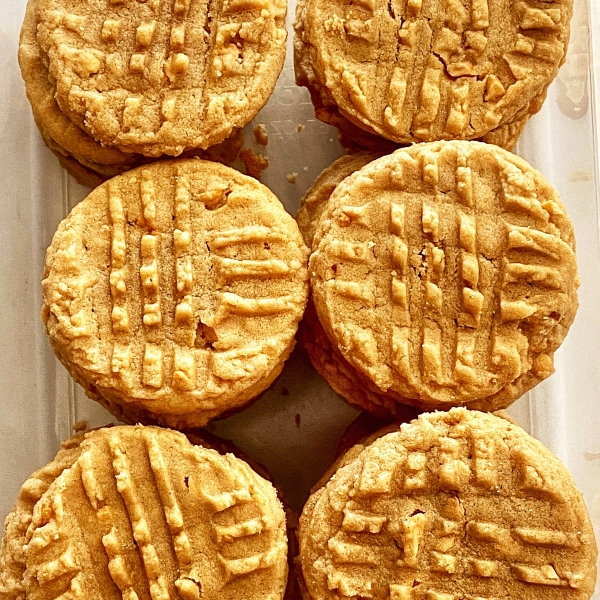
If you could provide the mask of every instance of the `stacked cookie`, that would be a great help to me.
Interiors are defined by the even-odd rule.
[[[458,405],[485,410],[503,409],[553,372],[553,354],[564,338],[576,313],[578,281],[573,226],[557,193],[540,174],[518,157],[489,144],[456,141],[417,145],[371,162],[344,179],[373,155],[358,155],[338,161],[320,178],[305,199],[298,220],[307,241],[313,245],[310,263],[312,298],[318,319],[310,312],[303,338],[314,364],[333,388],[352,402],[379,414],[393,414],[407,404],[423,409],[443,409]]]
[[[284,511],[273,486],[232,454],[221,455],[203,441],[194,447],[182,434],[161,428],[122,426],[97,430],[68,440],[52,462],[32,475],[23,485],[18,502],[7,518],[0,556],[0,594],[7,598],[160,598],[249,600],[282,599],[287,579],[287,547]]]
[[[594,590],[597,552],[591,523],[582,498],[566,469],[543,445],[506,420],[493,415],[462,409],[421,415],[416,421],[379,432],[347,453],[339,462],[334,476],[320,485],[305,505],[299,528],[300,555],[298,561],[305,600],[360,598],[403,600],[458,600],[474,598],[589,599]]]
[[[157,162],[135,169],[102,184],[80,203],[60,226],[47,253],[43,285],[44,301],[43,318],[54,352],[89,395],[126,423],[158,423],[179,429],[203,426],[211,419],[247,404],[275,380],[295,344],[294,338],[308,295],[307,251],[294,220],[266,187],[231,168],[197,159]]]
[[[589,599],[595,586],[597,549],[584,501],[562,463],[502,413],[479,413],[505,407],[553,372],[553,358],[576,314],[578,280],[572,224],[555,189],[526,162],[495,146],[469,141],[443,141],[412,146],[387,155],[363,152],[340,158],[322,173],[302,201],[297,220],[306,243],[313,248],[310,260],[311,294],[300,336],[314,366],[340,396],[370,413],[348,427],[341,444],[345,451],[315,486],[301,516],[298,530],[299,552],[295,567],[304,599],[365,598],[400,600],[455,600],[505,597]],[[438,410],[413,420],[415,409]]]
[[[286,35],[285,24],[286,4],[278,0],[250,3],[227,0],[201,5],[182,0],[172,3],[98,0],[80,3],[30,0],[21,34],[19,61],[35,120],[45,141],[69,171],[80,181],[92,185],[161,155],[177,156],[187,152],[196,154],[210,148],[209,158],[233,161],[241,142],[240,136],[224,141],[254,117],[272,92],[284,60]]]
[[[572,1],[449,0],[336,3],[331,0],[305,0],[298,9],[296,55],[298,81],[309,86],[318,117],[339,127],[348,145],[374,149],[341,158],[323,172],[305,198],[295,223],[269,189],[232,169],[196,157],[203,150],[220,159],[237,143],[230,136],[253,117],[271,92],[283,61],[285,7],[276,0],[223,0],[209,3],[107,0],[29,0],[19,55],[33,114],[47,144],[74,175],[93,185],[106,178],[59,226],[47,254],[43,283],[43,322],[55,354],[88,395],[130,426],[106,427],[69,439],[54,460],[29,478],[7,520],[0,556],[0,596],[12,599],[282,600],[286,589],[288,548],[285,514],[275,488],[220,441],[215,445],[190,430],[245,407],[275,380],[290,355],[311,288],[301,338],[318,372],[349,402],[394,422],[358,441],[317,484],[300,520],[297,576],[304,599],[481,600],[510,597],[588,600],[594,588],[596,545],[582,498],[561,462],[513,423],[489,412],[507,406],[553,372],[553,357],[576,315],[578,282],[573,226],[555,189],[529,164],[497,146],[512,147],[529,118],[539,107],[564,57]],[[148,163],[157,157],[191,154],[194,158]],[[397,145],[422,141],[409,148],[390,153]],[[419,410],[441,410],[412,420]]]
[[[562,0],[550,3],[500,0],[471,0],[467,2],[441,0],[396,2],[372,1],[349,4],[335,0],[304,0],[298,3],[296,20],[295,55],[297,83],[309,88],[318,118],[337,126],[350,144],[377,147],[384,139],[399,144],[448,139],[483,140],[511,150],[530,116],[540,109],[548,87],[565,59],[573,0]]]

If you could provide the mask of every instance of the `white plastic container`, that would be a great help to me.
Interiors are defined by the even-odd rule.
[[[5,518],[25,477],[53,457],[61,440],[71,436],[74,424],[85,420],[90,428],[115,421],[111,416],[84,395],[53,356],[40,320],[42,268],[46,249],[60,220],[88,191],[69,178],[44,146],[34,125],[17,64],[18,35],[25,9],[25,0],[0,0],[0,238],[0,518]],[[529,123],[516,152],[542,171],[559,191],[575,224],[581,281],[579,314],[556,358],[556,374],[517,402],[510,410],[519,423],[561,458],[584,494],[600,540],[600,272],[600,226],[598,221],[600,160],[600,0],[576,0],[569,54],[541,112]],[[357,412],[337,396],[313,370],[304,352],[297,349],[274,386],[249,409],[208,428],[235,443],[252,457],[266,465],[295,508],[300,508],[311,486],[331,462],[340,435]],[[272,98],[245,132],[246,143],[272,160],[262,179],[278,196],[293,215],[301,197],[323,168],[343,153],[337,141],[337,131],[315,120],[307,91],[294,85],[290,35],[286,64]],[[266,149],[255,144],[251,128],[264,122],[270,140]],[[294,8],[290,6],[288,21],[290,34]]]

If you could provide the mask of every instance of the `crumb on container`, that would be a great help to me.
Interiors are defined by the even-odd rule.
[[[265,124],[260,123],[253,128],[254,137],[257,143],[263,146],[267,146],[269,140],[268,135]]]
[[[298,175],[298,173],[294,172],[286,175],[286,177],[289,183],[293,184],[296,183]]]
[[[298,124],[297,129],[298,132],[300,132],[304,129],[304,125],[302,124]]]
[[[262,172],[269,166],[269,158],[266,156],[261,154],[257,154],[250,148],[243,148],[239,154],[240,158],[244,164],[246,173],[248,175],[255,178],[260,181]]]
[[[82,421],[78,421],[73,427],[73,431],[77,433],[83,432],[87,430],[88,426],[87,421],[83,420]]]

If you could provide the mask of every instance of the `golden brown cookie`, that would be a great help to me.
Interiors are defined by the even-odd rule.
[[[141,155],[122,152],[115,148],[105,147],[90,136],[72,122],[61,110],[53,96],[53,90],[49,80],[49,74],[35,36],[37,31],[36,0],[30,0],[27,5],[26,14],[21,32],[19,51],[19,61],[27,95],[31,105],[35,121],[46,144],[59,159],[60,164],[80,183],[90,187],[95,187],[107,179],[149,161]],[[232,162],[236,158],[242,143],[241,129],[237,129],[223,143],[210,147],[207,151],[198,150],[191,152],[194,156],[225,163]]]
[[[282,599],[287,577],[285,517],[274,488],[243,461],[203,447],[195,447],[180,433],[152,427],[125,427],[98,429],[70,442],[70,450],[63,450],[51,464],[28,480],[22,488],[21,497],[7,521],[0,558],[1,565],[11,568],[9,577],[3,568],[0,591],[8,598],[125,598],[133,600],[179,597],[183,600],[216,599]]]
[[[307,250],[295,223],[274,195],[258,182],[222,165],[199,160],[172,160],[141,167],[115,178],[94,190],[61,224],[48,251],[43,284],[44,299],[43,318],[54,351],[70,372],[91,396],[100,399],[115,415],[128,421],[157,422],[178,428],[201,426],[215,416],[245,404],[269,386],[280,371],[294,344],[294,335],[305,306],[307,294]]]
[[[302,0],[297,6],[295,48],[296,71],[299,83],[309,85],[320,97],[320,103],[338,110],[341,116],[357,126],[399,143],[445,139],[478,139],[500,126],[512,122],[514,116],[540,94],[557,73],[565,58],[573,0],[547,2],[496,0],[443,0],[395,2],[370,1],[359,4],[345,4],[337,0]]]
[[[75,3],[64,0],[35,0],[38,21],[36,39],[46,58],[54,97],[63,113],[75,124],[101,143],[121,150],[150,156],[179,155],[186,150],[203,149],[221,142],[235,129],[249,122],[269,98],[283,64],[286,38],[285,23],[286,3],[282,0],[240,2],[233,0],[194,4],[187,0],[124,3],[120,0],[85,0]]]
[[[597,550],[591,525],[581,494],[561,462],[522,429],[494,415],[454,408],[449,412],[428,413],[367,445],[360,453],[342,466],[325,486],[312,495],[304,509],[299,528],[300,561],[307,598],[314,600],[357,598],[404,600],[449,600],[508,597],[546,600],[589,599],[595,586]]]
[[[330,197],[315,236],[310,264],[312,292],[319,319],[331,341],[351,365],[392,398],[426,409],[463,405],[488,410],[502,409],[553,372],[553,354],[564,338],[576,312],[578,283],[573,228],[557,193],[541,175],[520,158],[493,146],[474,142],[441,142],[417,145],[376,160],[343,181]]]

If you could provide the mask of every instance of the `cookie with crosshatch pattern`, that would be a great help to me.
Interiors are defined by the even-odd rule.
[[[587,600],[594,591],[597,550],[591,523],[581,495],[564,466],[551,452],[519,427],[495,415],[453,408],[450,412],[428,413],[367,445],[358,455],[344,462],[329,482],[311,496],[304,508],[299,527],[300,563],[307,600],[354,598],[402,600],[453,600],[509,597],[551,600],[568,599]]]
[[[553,372],[553,355],[566,335],[576,313],[578,280],[572,224],[557,193],[543,177],[523,160],[497,147],[482,143],[453,141],[416,145],[370,163],[338,185],[328,201],[316,231],[310,263],[312,295],[321,325],[346,360],[391,399],[428,409],[461,405],[488,410],[502,409]]]
[[[123,426],[96,430],[67,441],[55,459],[25,482],[14,510],[8,515],[0,558],[0,594],[5,598],[71,599],[121,597],[128,600],[175,597],[190,600],[202,598],[232,600],[263,599],[282,600],[287,578],[287,545],[284,511],[273,486],[232,454],[221,455],[199,440],[201,445],[193,445],[181,434],[157,427]]]
[[[35,121],[46,144],[57,157],[62,166],[80,183],[89,187],[95,187],[109,178],[149,161],[142,155],[122,152],[113,147],[105,147],[72,122],[61,110],[56,101],[44,54],[39,47],[36,37],[38,22],[37,9],[37,0],[29,0],[20,36],[19,53],[18,58],[27,96],[30,103]],[[232,162],[236,157],[242,142],[241,137],[241,130],[237,130],[223,142],[204,151],[197,150],[193,151],[193,156],[225,163]]]
[[[119,417],[128,421],[157,422],[176,428],[200,427],[213,417],[242,406],[268,387],[279,373],[293,346],[296,329],[305,307],[308,290],[307,251],[297,227],[276,197],[257,181],[221,165],[200,160],[172,160],[141,167],[106,182],[75,207],[59,228],[48,251],[43,283],[43,319],[53,348],[61,361],[91,397],[98,399]]]
[[[295,49],[297,78],[310,87],[323,105],[338,111],[341,116],[359,127],[399,143],[445,139],[476,139],[509,122],[554,79],[566,55],[573,0],[554,0],[549,2],[500,0],[409,0],[405,1],[363,0],[349,4],[336,0],[301,0],[297,7]]]
[[[63,113],[74,123],[104,145],[149,156],[176,155],[191,149],[205,149],[222,141],[235,129],[248,123],[264,104],[273,90],[284,60],[286,35],[285,25],[286,5],[284,0],[229,0],[206,2],[198,0],[149,1],[125,0],[36,0],[38,22],[36,40],[45,56],[55,99]]]

